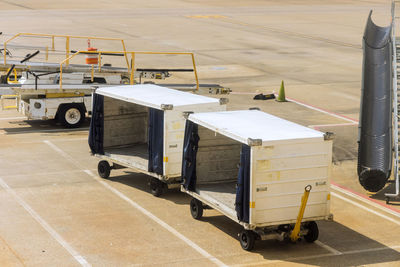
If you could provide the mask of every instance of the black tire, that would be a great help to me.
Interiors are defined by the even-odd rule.
[[[199,220],[202,218],[203,214],[203,206],[202,202],[194,198],[193,198],[190,203],[190,210],[191,214],[194,219]]]
[[[164,191],[165,185],[163,182],[156,178],[151,178],[150,183],[150,188],[152,195],[158,197],[162,195]]]
[[[105,178],[106,179],[110,176],[111,168],[109,164],[106,160],[103,160],[98,163],[98,173],[101,178]]]
[[[317,223],[314,221],[312,221],[306,224],[305,228],[308,229],[308,233],[304,236],[304,238],[307,242],[312,243],[317,240],[319,235],[319,231]]]
[[[239,235],[239,240],[242,248],[247,251],[250,251],[254,249],[256,236],[253,231],[249,230],[243,230]]]
[[[81,126],[85,119],[85,111],[83,106],[79,104],[63,104],[65,105],[61,105],[57,113],[57,117],[62,124],[67,128],[77,128]]]

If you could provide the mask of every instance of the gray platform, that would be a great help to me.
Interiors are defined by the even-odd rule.
[[[115,147],[105,148],[105,155],[111,159],[132,167],[139,168],[147,171],[148,165],[148,149],[147,144],[138,144],[136,145],[125,146],[119,147]]]

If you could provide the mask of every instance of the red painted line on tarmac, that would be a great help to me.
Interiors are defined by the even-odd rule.
[[[389,209],[398,213],[400,213],[400,210],[393,207],[384,203],[381,203],[380,201],[370,198],[369,197],[355,191],[342,185],[340,185],[332,181],[330,183],[333,185],[338,187],[353,194],[354,194],[367,200],[375,203],[379,205]]]
[[[320,130],[321,127],[335,127],[346,126],[350,126],[359,125],[356,123],[344,123],[340,124],[330,124],[314,125],[309,125],[308,127],[312,128],[316,130]]]
[[[292,98],[286,97],[286,99],[295,103],[298,103],[305,106],[308,106],[316,110],[319,110],[336,117],[340,117],[346,120],[351,121],[355,123],[358,123],[358,120],[354,119],[344,115],[334,112],[318,107]]]
[[[292,98],[286,97],[287,100],[292,102],[295,103],[302,105],[311,109],[325,113],[335,117],[344,119],[345,120],[358,124],[358,120],[349,117],[332,111],[327,110],[323,108],[318,107]],[[254,95],[258,94],[260,93],[244,92],[231,92],[230,94]],[[277,98],[278,94],[275,93],[274,94]]]

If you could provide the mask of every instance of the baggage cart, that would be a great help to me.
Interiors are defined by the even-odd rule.
[[[152,195],[159,196],[170,185],[179,183],[181,174],[183,140],[184,134],[185,120],[184,113],[189,112],[200,112],[221,111],[226,109],[226,99],[219,99],[193,94],[151,84],[132,85],[102,88],[97,89],[93,96],[92,115],[89,134],[89,144],[93,155],[101,159],[98,165],[99,177],[108,178],[110,174],[110,170],[124,167],[131,168],[151,176],[150,184]]]
[[[274,238],[296,240],[303,236],[306,241],[313,242],[318,238],[318,227],[315,221],[331,219],[329,182],[332,153],[332,134],[320,132],[282,119],[257,110],[244,110],[240,111],[231,111],[189,114],[186,124],[183,157],[181,190],[194,197],[190,203],[190,210],[194,219],[201,219],[204,209],[213,208],[243,226],[243,231],[238,235],[243,249],[252,250],[256,239],[266,240]]]

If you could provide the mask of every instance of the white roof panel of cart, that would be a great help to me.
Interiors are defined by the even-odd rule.
[[[257,110],[241,110],[239,111],[233,111],[215,112],[190,114],[189,120],[240,142],[251,145],[253,143],[261,139],[263,145],[274,144],[284,142],[284,143],[295,142],[316,142],[324,139],[324,133],[297,124]]]
[[[137,85],[130,85],[110,87],[101,88],[96,91],[96,93],[102,95],[125,101],[158,109],[164,109],[164,105],[173,105],[173,108],[181,109],[185,106],[191,106],[199,104],[214,103],[219,105],[219,99],[203,96],[176,90],[151,84],[139,84]]]

